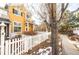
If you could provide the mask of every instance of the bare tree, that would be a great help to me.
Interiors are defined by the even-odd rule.
[[[52,54],[55,55],[59,54],[58,43],[58,23],[61,19],[62,20],[63,13],[64,13],[68,6],[68,3],[65,5],[62,3],[61,7],[62,5],[61,10],[61,15],[59,19],[60,20],[56,20],[56,3],[52,3],[54,4],[47,4],[45,5],[47,9],[45,9],[49,12],[45,15],[50,14],[48,15],[50,19],[49,18],[50,24],[47,25],[49,25],[50,25],[51,31],[51,42],[52,50]],[[44,19],[46,20],[45,17]],[[39,12],[39,14],[40,14],[40,13]],[[43,18],[43,15],[42,16]],[[47,21],[46,23],[47,24]]]
[[[47,26],[51,28],[51,43],[52,51],[52,55],[56,55],[59,54],[58,45],[58,22],[63,19],[62,18],[64,12],[67,8],[68,6],[68,2],[65,6],[63,2],[62,4],[61,15],[59,19],[60,20],[56,20],[56,3],[49,3],[47,4],[40,4],[39,9],[40,10],[36,10],[36,7],[32,6],[32,7],[34,11],[35,13],[36,11],[36,13],[39,17],[39,18],[45,22]],[[47,19],[47,17],[48,17],[48,18]]]
[[[68,2],[65,7],[64,3],[62,3],[61,7],[62,5],[61,11],[61,15],[59,20],[57,21],[60,21],[61,20],[63,15],[69,4]]]
[[[62,4],[61,7],[62,5],[61,10],[61,15],[59,19],[60,20],[56,20],[56,15],[57,17],[56,12],[56,4],[54,2],[53,4],[49,4],[48,3],[47,8],[49,15],[50,20],[48,21],[50,21],[51,33],[51,42],[52,50],[52,54],[55,55],[59,54],[58,43],[58,21],[59,23],[61,19],[62,20],[63,13],[64,13],[68,6],[68,2],[65,6],[63,2]]]

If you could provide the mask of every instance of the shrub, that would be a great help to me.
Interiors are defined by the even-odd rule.
[[[37,33],[38,32],[30,31],[24,31],[23,34],[26,35],[36,35]]]

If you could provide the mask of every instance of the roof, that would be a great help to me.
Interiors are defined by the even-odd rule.
[[[9,19],[1,18],[0,17],[0,22],[9,23],[10,23],[10,20]]]

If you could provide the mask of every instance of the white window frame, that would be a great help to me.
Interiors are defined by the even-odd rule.
[[[15,25],[14,22],[19,23],[21,24],[20,28],[21,27],[21,31],[20,32],[22,32],[22,23],[20,22],[15,21],[13,22],[13,31],[14,33],[18,33],[14,31],[14,27],[15,27]],[[18,32],[19,32],[19,31]]]
[[[17,16],[21,16],[21,11],[16,8],[13,8],[18,11],[19,14],[18,14],[12,13]]]

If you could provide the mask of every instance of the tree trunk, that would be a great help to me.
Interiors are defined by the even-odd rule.
[[[55,4],[51,4],[51,18],[50,22],[51,26],[51,41],[52,51],[52,55],[57,55],[58,53],[58,28],[57,27],[59,26],[57,26],[56,13],[56,4],[54,3]]]

